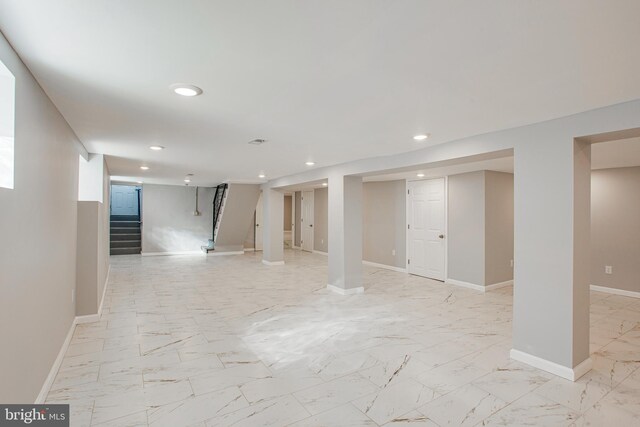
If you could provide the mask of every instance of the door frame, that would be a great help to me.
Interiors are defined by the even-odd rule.
[[[444,282],[448,282],[448,242],[449,238],[448,227],[448,176],[435,176],[435,177],[416,179],[405,179],[405,189],[406,205],[405,209],[406,213],[405,224],[405,238],[406,248],[405,252],[406,256],[405,263],[405,269],[407,274],[409,274],[409,260],[411,256],[410,249],[409,225],[410,223],[410,205],[409,182],[424,181],[435,179],[444,179],[444,232],[445,236],[444,243]]]
[[[311,224],[313,225],[315,222],[315,189],[301,191],[301,236],[301,244],[300,249],[307,251],[302,247],[304,246],[303,233],[306,224],[303,223],[304,219],[305,219],[302,215],[304,211],[304,193],[311,193],[311,205],[310,209],[311,215]],[[314,238],[315,230],[311,226],[310,237],[310,248],[309,252],[314,252]]]
[[[262,197],[264,193],[260,192],[258,200],[256,203],[256,208],[254,212],[254,251],[263,251],[263,233],[264,226],[263,222],[264,212],[264,208],[262,204],[261,209],[261,216],[259,219],[258,211],[258,207],[263,201]],[[260,244],[262,247],[258,248],[258,235],[260,235]]]

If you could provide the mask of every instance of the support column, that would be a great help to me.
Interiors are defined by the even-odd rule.
[[[284,193],[270,189],[265,189],[262,194],[263,206],[263,258],[262,262],[267,265],[280,265],[284,264],[283,254],[284,238]]]
[[[328,185],[328,289],[344,295],[364,292],[362,281],[362,177],[335,175],[329,176]]]
[[[589,354],[589,262],[590,240],[590,144],[568,138],[564,140],[530,141],[515,147],[514,202],[515,238],[513,332],[512,358],[573,381],[592,369]]]

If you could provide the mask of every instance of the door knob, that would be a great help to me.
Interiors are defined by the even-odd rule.
[[[438,237],[441,239],[444,239],[444,235],[442,234],[441,233]]]

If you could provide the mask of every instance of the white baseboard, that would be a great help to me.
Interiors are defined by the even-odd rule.
[[[575,381],[591,370],[593,363],[591,358],[588,358],[574,368],[570,368],[532,355],[515,349],[511,349],[510,354],[511,359],[519,361],[545,371],[561,377],[571,381]]]
[[[256,251],[255,250],[255,248],[244,248],[244,252]]]
[[[590,290],[594,291],[607,293],[635,298],[640,298],[640,292],[631,291],[614,288],[607,287],[595,285],[590,285]]]
[[[244,250],[240,251],[230,251],[218,252],[214,251],[206,253],[201,250],[199,251],[182,251],[160,252],[149,252],[141,253],[142,257],[157,256],[182,256],[186,255],[193,256],[217,256],[236,255],[240,255],[244,254]]]
[[[80,324],[96,322],[100,320],[100,314],[92,314],[90,315],[86,315],[76,316],[75,319],[75,324]]]
[[[141,253],[141,256],[145,257],[152,256],[162,256],[185,255],[195,255],[206,256],[206,253],[201,250],[197,251],[180,251],[158,252],[145,252]]]
[[[335,293],[342,295],[347,295],[360,294],[364,293],[364,288],[362,287],[353,288],[349,289],[344,289],[334,285],[328,284],[327,289]]]
[[[501,282],[485,286],[485,288],[487,291],[501,288],[513,285],[513,280],[509,280],[507,281]]]
[[[76,318],[74,318],[66,337],[43,385],[36,399],[35,404],[42,404],[44,403],[56,377],[72,338],[76,325]]]
[[[286,263],[283,261],[268,261],[263,259],[262,262],[264,264],[270,266],[274,266],[283,265]]]
[[[453,285],[458,286],[476,290],[484,293],[488,291],[498,289],[504,287],[513,285],[513,280],[506,281],[485,286],[480,285],[468,282],[458,280],[454,279],[446,279],[445,283]]]
[[[453,285],[467,288],[475,290],[482,292],[486,292],[485,286],[480,285],[454,279],[447,279],[446,278],[445,283]]]
[[[393,266],[391,266],[384,264],[376,263],[368,261],[363,260],[362,262],[364,266],[365,265],[378,268],[385,269],[393,271],[402,273],[406,273],[407,272],[406,268],[402,268]]]
[[[312,253],[321,255],[326,256],[328,256],[328,253],[326,252],[315,250],[313,250]]]
[[[243,250],[241,251],[235,251],[219,252],[215,252],[215,251],[207,253],[206,256],[218,256],[237,255],[243,255],[245,251]]]

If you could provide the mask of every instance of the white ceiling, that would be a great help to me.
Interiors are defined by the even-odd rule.
[[[186,173],[194,173],[193,185],[215,184],[223,180],[256,182],[261,171],[274,178],[306,170],[305,161],[314,160],[319,167],[367,157],[405,152],[425,146],[412,140],[412,135],[429,131],[431,144],[563,116],[640,97],[639,1],[635,0],[600,1],[570,0],[559,2],[521,1],[335,0],[316,1],[272,0],[187,1],[151,0],[122,1],[106,0],[0,0],[0,28],[91,153],[106,153],[111,174],[158,183],[181,183]],[[197,98],[182,98],[169,91],[169,85],[179,82],[199,85],[205,93]],[[246,143],[256,137],[270,140],[257,148]],[[155,153],[147,148],[154,143],[167,148]],[[138,169],[143,162],[152,168],[145,173]]]
[[[455,164],[441,167],[423,168],[417,168],[413,170],[390,174],[385,174],[365,177],[363,181],[385,181],[403,179],[413,180],[447,176],[457,174],[483,170],[514,173],[513,156],[492,159]],[[601,169],[640,166],[640,137],[592,144],[591,161],[592,169]],[[419,172],[424,177],[416,177]]]

